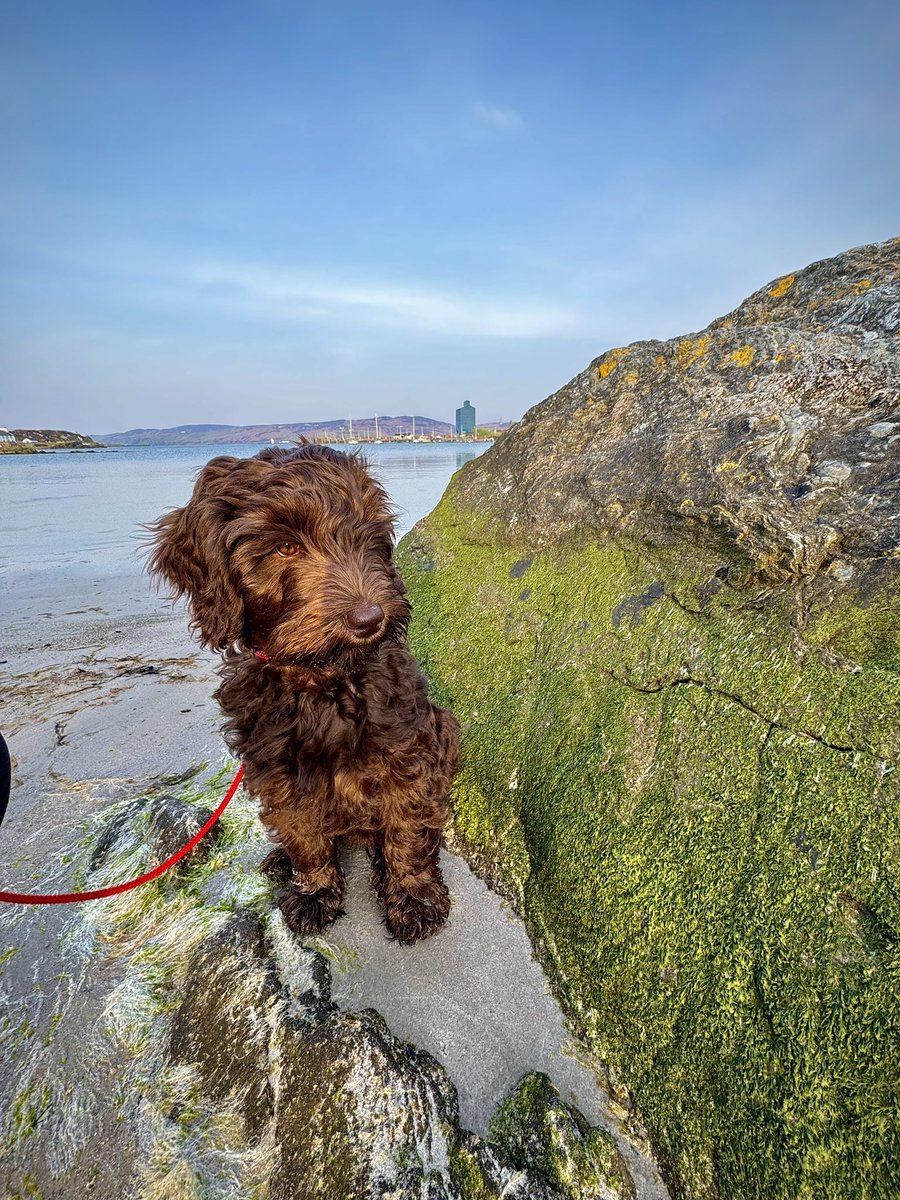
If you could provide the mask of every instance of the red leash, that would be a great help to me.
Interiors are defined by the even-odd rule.
[[[34,905],[70,903],[104,898],[120,894],[135,888],[161,875],[175,865],[192,850],[216,823],[235,794],[241,782],[244,772],[243,763],[239,768],[223,800],[204,826],[195,834],[185,846],[164,862],[144,875],[121,884],[86,892],[63,894],[21,894],[13,892],[0,891],[0,902]]]

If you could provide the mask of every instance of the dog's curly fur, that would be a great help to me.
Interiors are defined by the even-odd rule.
[[[155,521],[150,571],[189,599],[192,624],[205,646],[224,652],[217,698],[224,713],[226,742],[245,763],[245,786],[260,802],[260,817],[276,847],[260,865],[269,876],[289,883],[278,900],[288,926],[300,933],[318,932],[342,913],[343,879],[337,856],[337,839],[345,837],[366,845],[373,861],[372,880],[392,936],[408,945],[439,931],[449,914],[449,897],[437,863],[449,787],[456,770],[459,730],[453,715],[429,702],[425,682],[405,641],[410,612],[405,589],[393,562],[393,514],[384,491],[360,458],[309,443],[291,449],[268,448],[249,460],[222,455],[210,461],[199,474],[190,502]]]

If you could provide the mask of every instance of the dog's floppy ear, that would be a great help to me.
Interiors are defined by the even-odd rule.
[[[173,598],[188,595],[192,628],[199,632],[203,644],[217,650],[226,649],[238,639],[243,631],[244,611],[242,600],[232,576],[224,536],[229,510],[229,504],[221,486],[232,464],[242,461],[224,456],[208,462],[197,479],[191,499],[187,505],[169,512],[147,527],[153,536],[153,547],[147,564],[151,576],[165,579],[173,588]]]

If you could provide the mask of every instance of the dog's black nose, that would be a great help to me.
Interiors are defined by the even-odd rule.
[[[360,636],[368,636],[374,633],[380,626],[384,616],[384,612],[381,606],[377,604],[359,604],[346,613],[345,620],[352,631]]]

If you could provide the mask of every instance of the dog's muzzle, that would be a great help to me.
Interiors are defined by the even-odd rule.
[[[363,603],[355,606],[345,613],[344,619],[350,631],[360,638],[369,638],[376,634],[382,625],[384,618],[384,610],[378,603],[367,604]]]

